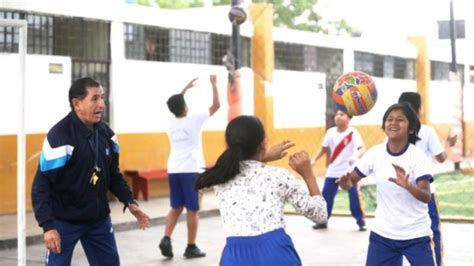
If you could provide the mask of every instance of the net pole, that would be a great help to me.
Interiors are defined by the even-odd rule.
[[[26,190],[25,180],[26,178],[26,147],[25,124],[25,96],[26,84],[25,80],[27,44],[27,21],[18,21],[21,25],[20,29],[19,42],[20,72],[20,102],[19,123],[20,121],[17,144],[18,148],[17,158],[18,163],[17,176],[17,204],[18,214],[17,218],[18,228],[17,244],[18,254],[18,265],[26,266]]]
[[[0,19],[0,25],[7,27],[12,27],[19,28],[19,45],[20,77],[20,92],[18,100],[19,111],[18,118],[19,123],[17,135],[17,265],[26,266],[26,203],[25,184],[26,148],[25,125],[25,79],[26,63],[27,41],[27,20],[10,20]]]

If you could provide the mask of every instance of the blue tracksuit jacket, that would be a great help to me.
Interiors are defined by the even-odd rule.
[[[130,189],[119,170],[119,148],[116,136],[112,130],[103,122],[98,123],[93,129],[88,128],[79,119],[76,114],[72,111],[49,131],[44,141],[39,164],[32,186],[32,202],[36,219],[45,232],[54,228],[54,219],[58,219],[73,223],[86,223],[95,222],[105,218],[109,215],[110,211],[108,203],[107,193],[109,189],[124,205],[134,200]],[[94,166],[96,161],[101,170],[98,174],[99,178],[95,185],[91,181]],[[96,137],[99,145],[96,145]]]

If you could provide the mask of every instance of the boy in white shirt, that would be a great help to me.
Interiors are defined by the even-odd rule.
[[[416,147],[420,148],[428,158],[430,161],[433,156],[440,163],[444,162],[447,158],[447,150],[455,144],[457,140],[457,136],[448,136],[445,143],[444,148],[439,140],[433,127],[422,124],[418,135],[421,139],[416,142]],[[435,246],[436,261],[438,266],[443,266],[443,261],[442,255],[443,245],[440,229],[440,219],[438,211],[437,200],[435,194],[435,188],[434,183],[431,186],[431,199],[428,205],[431,222],[431,228],[433,232],[433,239]],[[403,92],[399,98],[399,103],[408,102],[416,112],[419,117],[421,108],[421,98],[419,93],[415,92]]]
[[[188,89],[194,87],[196,79],[192,79],[185,87],[180,94],[175,94],[168,99],[167,104],[169,109],[174,115],[169,124],[168,135],[171,149],[167,165],[168,175],[168,181],[170,192],[170,201],[171,209],[166,219],[165,234],[159,245],[162,255],[169,258],[173,257],[171,241],[171,234],[185,206],[187,210],[188,240],[188,245],[185,251],[184,256],[188,258],[195,258],[207,255],[195,245],[198,224],[199,198],[198,193],[194,188],[198,174],[204,170],[205,166],[201,143],[201,131],[203,123],[219,109],[220,105],[216,82],[216,76],[211,74],[210,81],[212,86],[213,98],[212,104],[208,111],[188,115],[188,108],[184,99],[184,95]]]
[[[325,154],[330,154],[329,164],[327,168],[322,194],[327,203],[327,209],[328,217],[331,216],[334,200],[340,186],[335,182],[339,177],[351,171],[355,162],[365,150],[363,141],[358,131],[354,128],[349,126],[351,117],[342,111],[338,110],[335,115],[334,119],[335,123],[335,127],[328,129],[324,137],[321,149],[312,161],[312,165]],[[348,190],[349,195],[350,209],[352,215],[356,220],[359,227],[359,231],[366,231],[364,210],[361,207],[359,191],[357,185]],[[321,224],[316,223],[313,227],[315,229],[323,229],[327,228],[327,223]]]

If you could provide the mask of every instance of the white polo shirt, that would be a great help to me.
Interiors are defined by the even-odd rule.
[[[356,160],[355,155],[358,149],[359,148],[364,146],[363,141],[359,133],[356,129],[352,127],[348,127],[344,132],[338,132],[336,127],[331,127],[333,128],[328,129],[323,140],[322,146],[330,148],[330,159],[333,154],[336,148],[341,141],[352,132],[352,139],[340,153],[333,162],[329,164],[326,173],[326,177],[334,178],[338,178],[349,172],[353,171],[353,165],[349,165],[349,160],[352,159]]]
[[[182,118],[171,117],[167,133],[170,144],[170,154],[168,160],[167,167],[168,173],[199,173],[204,171],[205,165],[202,149],[201,141],[202,137],[201,131],[203,123],[210,117],[209,112],[204,112],[202,113],[190,114]]]
[[[429,162],[432,163],[433,157],[439,154],[441,154],[444,150],[443,146],[439,140],[435,131],[433,127],[426,125],[421,125],[420,131],[419,131],[418,135],[421,140],[417,141],[415,146],[423,151],[428,158]],[[434,193],[435,191],[435,183],[431,183],[431,192]]]
[[[421,202],[412,195],[405,189],[387,179],[391,177],[395,178],[396,174],[392,164],[401,166],[409,177],[409,181],[413,184],[422,179],[433,180],[429,167],[428,160],[421,150],[410,144],[401,152],[397,154],[390,152],[386,142],[370,148],[357,164],[354,170],[359,176],[364,177],[372,174],[375,179],[377,187],[377,207],[375,213],[375,220],[372,230],[376,233],[384,237],[395,240],[405,240],[428,236],[432,233],[430,228],[431,222],[428,213],[428,204]]]

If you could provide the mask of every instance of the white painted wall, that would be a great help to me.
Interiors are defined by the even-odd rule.
[[[458,82],[440,81],[431,81],[429,89],[428,96],[430,103],[429,123],[445,123],[452,124],[459,120],[461,115],[461,106],[460,85]]]
[[[195,77],[199,78],[198,84],[186,93],[185,98],[191,112],[202,110],[207,110],[212,103],[212,92],[209,80],[209,74],[217,74],[221,108],[204,125],[204,130],[224,130],[227,124],[227,70],[222,66],[214,66],[155,62],[145,61],[125,60],[120,64],[114,64],[113,108],[114,116],[114,130],[118,133],[139,133],[166,132],[168,121],[171,115],[166,104],[167,99],[172,95],[180,92],[189,81]],[[241,69],[242,77],[242,85],[243,109],[245,114],[253,114],[253,72],[247,68]]]
[[[26,69],[26,133],[45,133],[64,116],[69,112],[68,95],[68,90],[70,86],[71,72],[71,62],[69,57],[33,55],[28,55],[26,60],[27,64]],[[17,133],[19,125],[17,120],[19,112],[20,73],[19,56],[15,54],[0,54],[0,73],[2,82],[0,88],[0,135],[13,135]],[[63,74],[55,74],[49,73],[49,63],[59,64],[63,65]]]
[[[296,128],[325,127],[326,98],[325,83],[325,73],[286,71],[279,70],[274,72],[274,78],[272,83],[270,89],[274,97],[274,128]]]
[[[469,83],[464,89],[463,93],[464,105],[464,120],[467,122],[474,122],[474,106],[473,102],[474,98],[474,83]]]

